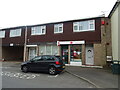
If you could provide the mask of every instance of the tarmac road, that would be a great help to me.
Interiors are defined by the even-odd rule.
[[[37,73],[33,72],[25,73],[21,72],[19,65],[20,64],[9,65],[9,62],[8,64],[4,64],[2,68],[2,72],[0,74],[2,77],[2,88],[94,88],[96,87],[87,82],[72,75],[66,72],[60,73],[62,74],[54,75],[49,75],[48,73],[38,72]]]

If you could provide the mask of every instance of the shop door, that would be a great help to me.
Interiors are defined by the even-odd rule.
[[[63,59],[65,62],[65,64],[68,64],[68,46],[62,46],[62,55]]]
[[[36,48],[30,48],[29,51],[29,60],[35,57],[36,55]]]
[[[94,65],[94,58],[93,45],[86,45],[86,64],[89,65]]]

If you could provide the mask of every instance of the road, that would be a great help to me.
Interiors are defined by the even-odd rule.
[[[66,72],[65,71],[59,74],[55,75],[49,75],[48,73],[42,72],[31,72],[25,73],[21,72],[19,65],[17,66],[2,65],[4,66],[0,68],[2,68],[2,72],[0,72],[0,74],[2,77],[2,88],[95,88],[94,86],[87,82],[72,75]]]

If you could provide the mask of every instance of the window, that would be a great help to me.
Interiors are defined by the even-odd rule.
[[[42,59],[47,60],[54,60],[54,58],[53,57],[48,55],[47,57],[47,55],[42,57],[44,58]]]
[[[63,24],[55,24],[54,27],[54,33],[63,33]]]
[[[73,29],[74,27],[74,31],[79,31],[79,22],[74,22],[73,26],[74,25],[74,26]]]
[[[59,50],[58,46],[54,45],[52,47],[52,52],[51,50],[52,54],[53,55],[58,55],[59,51]]]
[[[30,61],[35,61],[35,62],[43,60],[42,59],[42,57],[40,56],[38,56],[34,58]]]
[[[76,32],[86,31],[90,31],[95,30],[95,20],[89,20],[87,21],[74,22],[73,25],[73,31]]]
[[[94,20],[90,20],[89,23],[89,28],[90,30],[94,29]]]
[[[35,26],[37,27],[32,27],[31,31],[31,35],[42,35],[46,33],[46,26]]]
[[[46,45],[46,55],[51,55],[51,45]]]
[[[12,29],[14,30],[10,30],[10,37],[14,37],[21,36],[21,29]]]
[[[5,38],[5,31],[0,31],[0,38]]]
[[[39,49],[40,47],[39,51],[40,55],[59,55],[59,47],[56,45],[40,45]]]
[[[80,62],[81,62],[82,58],[82,45],[72,45],[71,48],[71,61]]]

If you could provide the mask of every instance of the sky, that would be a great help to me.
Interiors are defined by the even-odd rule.
[[[102,15],[104,12],[107,17],[109,13],[110,12],[114,5],[117,0],[0,0],[0,29],[5,28],[20,26],[30,25],[41,24],[55,22],[70,20],[79,19],[83,18],[96,17]]]

